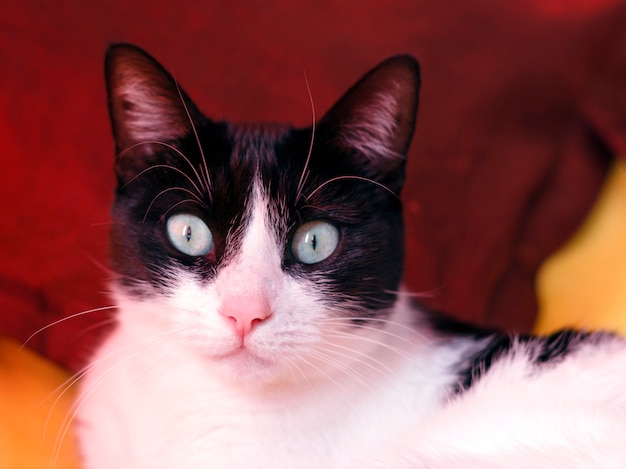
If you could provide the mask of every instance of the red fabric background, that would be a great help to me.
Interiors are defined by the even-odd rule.
[[[623,0],[432,2],[427,0],[295,2],[291,0],[230,2],[112,0],[107,2],[10,0],[0,10],[0,135],[2,162],[0,237],[0,332],[24,340],[37,329],[75,313],[109,304],[106,295],[106,241],[113,186],[111,143],[103,84],[102,59],[107,43],[123,40],[139,44],[165,63],[210,117],[242,121],[265,119],[310,124],[310,109],[304,74],[308,77],[318,116],[364,72],[384,57],[399,52],[411,52],[421,60],[423,83],[418,129],[412,149],[405,197],[408,220],[407,282],[413,290],[429,293],[423,302],[466,319],[523,329],[531,325],[536,306],[532,287],[538,263],[568,237],[587,211],[613,154],[626,155],[626,8]],[[103,312],[82,315],[46,329],[28,342],[30,346],[74,370],[79,366],[108,315]]]

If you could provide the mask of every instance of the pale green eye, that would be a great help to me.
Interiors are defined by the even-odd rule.
[[[208,254],[213,249],[213,238],[211,232],[205,223],[199,217],[189,214],[182,213],[171,216],[167,221],[166,226],[168,238],[177,250],[185,254],[192,256],[200,256]]]
[[[338,245],[339,241],[339,232],[337,228],[328,222],[322,221],[313,221],[302,225],[294,234],[291,244],[292,253],[299,262],[306,264],[314,264],[322,261],[326,259],[334,252]]]

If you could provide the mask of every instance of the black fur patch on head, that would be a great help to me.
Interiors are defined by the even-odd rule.
[[[234,227],[241,227],[245,224],[246,207],[253,176],[239,168],[232,168],[231,162],[233,143],[229,137],[228,126],[207,121],[196,125],[201,147],[210,153],[210,159],[204,156],[193,134],[167,145],[150,145],[149,151],[140,154],[136,151],[132,156],[136,170],[134,176],[120,180],[117,190],[113,210],[114,221],[111,232],[111,256],[113,268],[120,274],[122,284],[131,287],[150,285],[157,288],[171,285],[173,267],[182,267],[206,279],[214,277],[218,263],[224,256],[230,243],[236,238],[233,234]],[[207,257],[190,257],[177,250],[169,241],[166,231],[166,222],[169,216],[184,212],[198,216],[207,224],[213,236],[214,249]],[[140,293],[144,288],[132,288]],[[136,163],[141,158],[141,166]]]
[[[314,138],[314,143],[307,169],[307,176],[299,188],[298,184],[305,169],[306,157],[312,132],[308,129],[291,133],[283,147],[277,151],[277,169],[264,172],[265,182],[270,189],[272,198],[284,199],[288,210],[286,223],[284,269],[292,275],[316,279],[324,284],[324,288],[334,293],[329,300],[334,303],[348,302],[356,317],[375,315],[393,305],[402,275],[403,251],[403,233],[402,207],[398,197],[378,185],[368,177],[353,154],[335,146],[330,137],[319,132]],[[340,230],[340,243],[335,252],[327,259],[317,264],[308,265],[297,262],[290,250],[289,240],[300,225],[314,220],[325,220],[335,225]],[[290,168],[293,172],[288,176],[278,168]],[[300,155],[297,167],[293,166],[294,154]]]

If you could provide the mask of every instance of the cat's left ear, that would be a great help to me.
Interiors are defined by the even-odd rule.
[[[390,58],[378,65],[357,82],[326,114],[320,122],[320,130],[325,130],[335,144],[355,156],[367,176],[377,180],[399,194],[404,181],[404,171],[406,156],[415,129],[420,83],[419,63],[411,55],[399,55]]]
[[[105,71],[111,123],[118,154],[122,152],[125,157],[118,160],[116,168],[119,177],[124,181],[141,167],[143,156],[151,154],[152,151],[160,148],[154,142],[171,143],[188,135],[193,131],[194,122],[202,118],[200,112],[164,67],[142,49],[131,44],[119,43],[108,48],[105,60]]]

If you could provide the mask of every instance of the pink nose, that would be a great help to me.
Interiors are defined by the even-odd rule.
[[[220,314],[232,323],[236,333],[242,338],[250,334],[254,327],[266,319],[271,315],[271,310],[266,298],[262,295],[256,295],[249,297],[238,297],[225,299],[222,303],[220,310]]]

